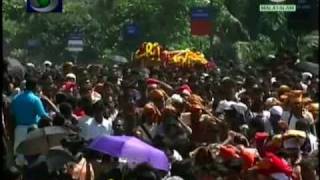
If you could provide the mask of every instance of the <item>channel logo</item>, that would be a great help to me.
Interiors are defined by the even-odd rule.
[[[62,0],[27,0],[27,12],[34,13],[61,13],[63,8],[62,4],[63,6]]]
[[[259,9],[260,12],[295,12],[296,10],[296,5],[294,4],[280,4],[283,3],[287,0],[270,0],[271,4],[260,4]],[[276,3],[274,4],[271,3]]]

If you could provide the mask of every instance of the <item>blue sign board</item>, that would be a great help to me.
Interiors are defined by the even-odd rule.
[[[70,33],[69,39],[72,40],[82,40],[84,35],[81,33],[72,33],[71,35]]]
[[[124,27],[124,37],[127,38],[135,38],[139,36],[140,34],[140,30],[138,25],[134,23],[130,24],[129,24]]]
[[[40,46],[41,44],[39,40],[35,39],[31,39],[27,41],[27,47],[30,48],[35,48]]]
[[[138,34],[138,29],[137,25],[133,24],[129,24],[131,25],[128,25],[126,29],[127,29],[127,34],[129,35],[133,35],[134,36]]]
[[[68,50],[72,52],[78,52],[82,51],[84,46],[83,37],[84,35],[81,33],[73,33],[71,34],[70,34],[68,42]]]
[[[210,21],[211,19],[210,9],[205,7],[206,8],[200,7],[201,8],[197,7],[199,8],[193,8],[191,11],[191,18],[192,22],[194,20],[205,20]]]

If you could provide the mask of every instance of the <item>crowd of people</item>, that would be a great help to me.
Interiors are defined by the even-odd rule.
[[[44,63],[37,66],[31,63],[25,64],[26,73],[22,80],[5,72],[2,113],[2,128],[4,132],[2,142],[5,146],[6,152],[3,156],[10,179],[42,180],[47,179],[108,180],[150,180],[170,179],[199,180],[224,179],[259,180],[269,179],[282,180],[316,180],[318,175],[318,143],[317,132],[319,104],[318,93],[319,77],[313,73],[296,71],[287,64],[261,68],[248,66],[241,70],[235,65],[209,71],[190,68],[184,69],[173,67],[144,67],[139,64],[118,64],[110,66],[94,64],[86,66],[66,62],[60,66],[46,60]],[[86,149],[87,144],[99,136],[122,136],[120,135],[134,136],[164,152],[170,160],[170,168],[168,172],[158,170],[147,164],[140,164],[124,169],[119,158]],[[41,154],[30,157],[16,152],[17,148],[33,130],[51,126],[59,126],[71,130],[75,137],[68,137],[62,145],[76,157],[80,156],[76,162],[63,167],[58,171],[49,173],[48,169],[44,163],[37,166],[31,166],[33,161],[40,158]]]

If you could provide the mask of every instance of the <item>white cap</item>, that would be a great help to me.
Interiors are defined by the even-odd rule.
[[[34,69],[35,65],[32,63],[27,63],[26,66],[33,67]]]
[[[182,104],[184,100],[183,99],[179,94],[174,94],[171,96],[172,102],[173,102],[177,103]]]
[[[276,58],[274,54],[270,54],[269,53],[268,58],[272,58],[272,59]]]
[[[305,80],[308,78],[312,78],[313,77],[311,73],[309,72],[305,72],[303,73],[302,74],[302,79]]]
[[[70,78],[76,80],[76,75],[72,73],[68,73],[66,76],[66,78]]]
[[[224,101],[220,101],[216,109],[216,112],[219,113],[223,113],[224,110],[230,110],[232,109],[232,105],[236,104],[237,103],[233,101],[229,101],[223,100]]]
[[[272,105],[272,103],[277,101],[278,100],[274,97],[270,97],[266,99],[265,104],[270,105]]]
[[[203,78],[204,77],[208,77],[210,75],[207,73],[202,73]]]
[[[230,80],[232,79],[228,76],[224,77],[223,76],[222,81],[224,81]]]
[[[245,125],[240,126],[240,130],[249,130],[249,126],[247,124],[243,124]]]
[[[277,115],[282,116],[283,112],[283,108],[280,106],[274,106],[270,109],[270,113],[273,115]]]
[[[165,177],[164,180],[182,180],[184,179],[178,176],[168,176],[170,177]]]
[[[44,64],[45,65],[52,66],[52,62],[48,61],[44,61],[43,65]]]

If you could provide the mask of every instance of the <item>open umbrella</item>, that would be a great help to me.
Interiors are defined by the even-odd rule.
[[[61,145],[61,140],[69,134],[69,131],[64,128],[56,126],[53,126],[49,127],[41,128],[30,132],[27,136],[25,140],[21,142],[17,148],[17,153],[23,154],[25,155],[29,155],[46,154],[49,150],[50,148]]]
[[[22,81],[24,79],[25,73],[26,71],[24,66],[16,59],[11,57],[7,57],[6,62],[7,60],[7,71],[10,76],[17,78]]]
[[[169,161],[165,153],[162,151],[153,147],[134,137],[124,136],[102,136],[97,138],[92,142],[90,143],[89,148],[90,149],[113,156],[117,157],[124,158],[129,162],[133,162],[138,164],[141,163],[147,163],[153,167],[153,168],[161,170],[168,171],[170,166]]]
[[[50,173],[63,170],[66,166],[67,165],[71,163],[75,163],[77,162],[76,158],[72,156],[72,154],[61,147],[56,147],[58,148],[53,148],[48,151],[47,155],[43,155],[36,160],[36,161],[29,165],[30,168],[36,167],[44,163],[47,165],[48,171]]]
[[[54,172],[56,171],[61,170],[65,167],[63,166],[71,162],[76,162],[75,158],[73,157],[71,153],[67,152],[66,150],[60,149],[51,149],[46,156],[46,163],[48,167],[49,172]]]
[[[126,58],[122,56],[116,55],[111,56],[110,58],[113,63],[122,64],[127,63],[128,62],[127,58]]]
[[[296,63],[296,67],[302,71],[311,72],[313,74],[314,74],[318,75],[319,73],[319,64],[311,62],[310,62],[304,61],[306,62],[301,62],[297,64]]]

